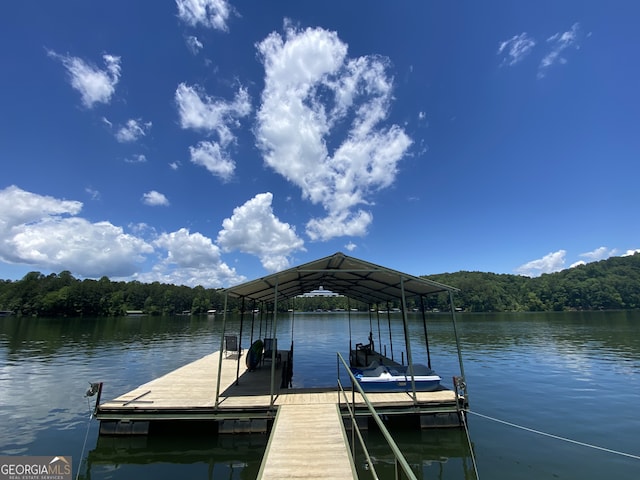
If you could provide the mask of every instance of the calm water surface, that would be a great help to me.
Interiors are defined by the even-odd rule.
[[[119,438],[97,437],[98,422],[88,420],[91,404],[83,397],[90,381],[104,381],[104,398],[112,398],[220,348],[221,318],[138,318],[112,319],[34,319],[0,318],[0,455],[73,455],[74,474],[93,479],[182,478],[214,478],[255,479],[267,441],[266,435]],[[640,312],[598,312],[588,313],[457,315],[472,411],[548,433],[640,456],[640,416],[636,410],[640,394]],[[471,438],[480,476],[484,479],[640,479],[640,461],[530,433],[472,414],[468,416]],[[294,386],[335,385],[336,350],[346,355],[349,348],[349,326],[343,316],[331,314],[285,316],[277,325],[280,348],[295,340]],[[416,431],[393,428],[393,435],[419,479],[475,479],[466,436],[460,430]],[[432,365],[447,384],[459,372],[454,338],[448,315],[429,317],[429,336]],[[384,478],[393,478],[393,461],[379,434],[372,430],[366,436],[379,474]],[[374,340],[398,360],[406,354],[401,329],[390,337],[385,319],[381,319],[380,335],[373,319]],[[414,361],[427,362],[422,324],[416,317],[409,328]],[[366,342],[370,326],[367,315],[352,316],[351,329],[353,343]],[[368,478],[363,458],[356,459],[362,478]],[[238,320],[228,321],[227,331],[239,332]],[[310,354],[326,351],[330,354],[316,362]],[[248,338],[250,326],[244,326],[243,338]]]

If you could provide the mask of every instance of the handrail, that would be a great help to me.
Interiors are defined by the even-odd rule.
[[[351,371],[341,354],[337,351],[337,380],[340,393],[343,395],[348,409],[352,424],[352,429],[355,428],[358,438],[372,472],[373,478],[378,479],[378,477],[356,422],[355,413],[355,391],[357,390],[362,397],[368,409],[388,444],[395,458],[396,467],[395,478],[399,479],[398,465],[409,480],[417,480],[417,478],[397,445],[388,431],[382,420],[364,392],[359,383]],[[350,405],[344,388],[340,380],[340,363],[342,363],[352,382],[352,401],[353,405]]]

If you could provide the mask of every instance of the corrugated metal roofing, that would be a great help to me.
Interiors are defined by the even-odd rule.
[[[457,291],[456,288],[380,266],[338,252],[332,255],[264,277],[228,288],[224,290],[231,297],[244,297],[261,302],[273,302],[277,291],[278,299],[287,299],[321,288],[370,304],[390,301],[401,298],[403,289],[407,297]]]

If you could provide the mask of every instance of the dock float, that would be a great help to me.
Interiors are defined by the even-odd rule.
[[[335,403],[313,404],[309,405],[297,404],[282,405],[279,409],[258,476],[262,480],[277,480],[289,478],[340,480],[357,477],[351,456],[348,442],[345,435],[339,410]]]

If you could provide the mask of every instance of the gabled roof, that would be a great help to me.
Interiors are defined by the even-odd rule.
[[[224,292],[233,297],[244,297],[261,302],[272,302],[277,294],[279,299],[288,299],[322,287],[327,290],[370,304],[395,300],[402,297],[402,286],[407,297],[457,291],[456,288],[380,266],[338,252],[332,255],[264,277],[225,289]]]

